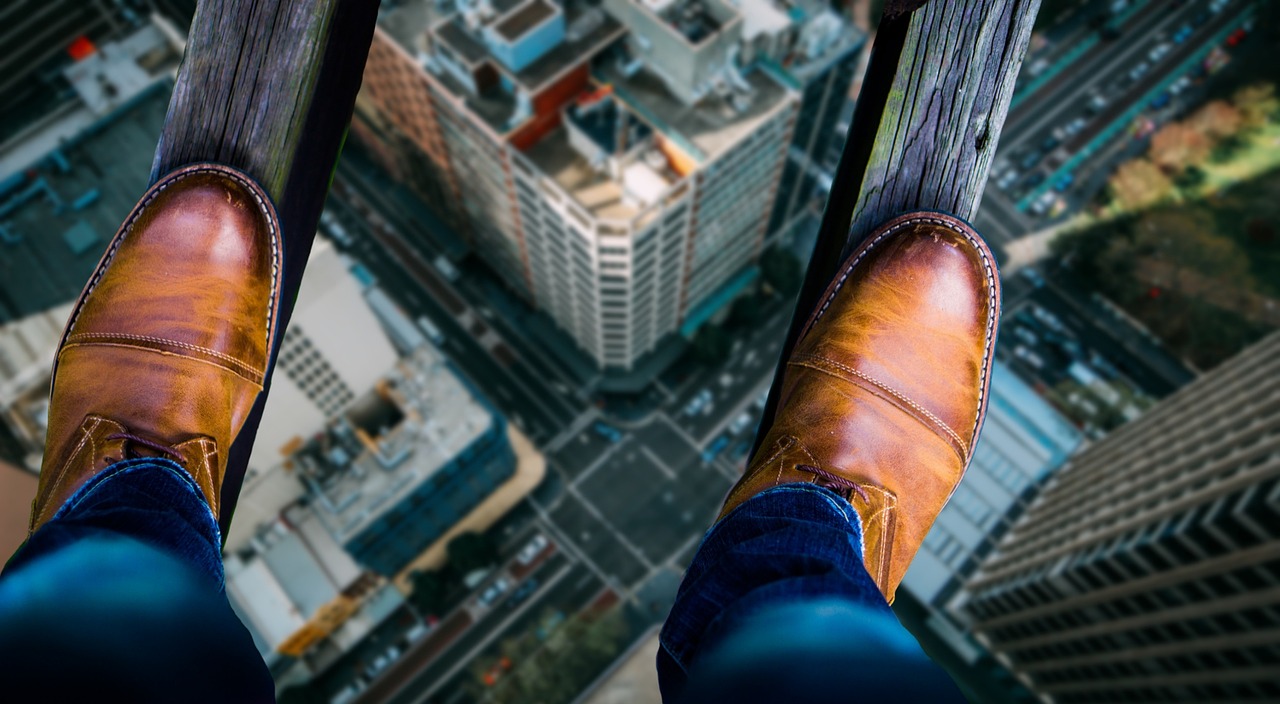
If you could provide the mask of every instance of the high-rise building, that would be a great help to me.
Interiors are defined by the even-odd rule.
[[[775,14],[785,13],[800,24],[800,34],[797,42],[779,63],[768,64],[801,95],[793,137],[784,166],[769,226],[769,236],[784,236],[819,204],[823,186],[829,187],[831,177],[822,163],[836,140],[843,137],[837,133],[837,123],[849,97],[850,86],[857,71],[860,53],[867,37],[861,30],[837,17],[825,2],[796,2],[784,4],[768,0],[742,0],[745,13],[770,18],[772,24],[783,25],[783,19]]]
[[[371,50],[353,130],[398,178],[410,183],[447,221],[470,237],[473,246],[510,286],[551,316],[601,367],[627,370],[671,333],[690,334],[751,281],[770,218],[805,83],[787,72],[841,44],[841,21],[824,8],[774,0],[606,0],[602,3],[500,0],[406,0],[383,13]]]
[[[1046,702],[1167,701],[1275,701],[1280,698],[1280,522],[1280,334],[1274,334],[1190,384],[1075,457],[1057,473],[968,582],[958,610],[981,640],[1017,677]]]
[[[974,659],[983,650],[971,642],[946,608],[965,580],[1017,518],[1034,495],[1034,487],[1064,463],[1082,440],[1081,432],[1005,365],[997,360],[993,370],[987,414],[980,440],[964,477],[931,529],[903,579],[898,600],[914,599],[929,613],[926,623],[964,657]]]

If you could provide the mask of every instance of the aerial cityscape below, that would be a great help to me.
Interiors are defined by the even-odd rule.
[[[658,632],[703,535],[746,466],[823,214],[849,131],[883,1],[855,0],[383,0],[355,111],[323,211],[224,548],[228,596],[273,674],[281,703],[659,702],[653,665]],[[988,414],[971,466],[905,576],[893,610],[973,702],[1280,701],[1280,694],[1280,220],[1280,4],[1251,0],[1043,0],[974,224],[1000,258],[1004,300]],[[148,180],[196,2],[23,0],[4,12],[0,88],[0,461],[7,525],[25,524],[48,424],[50,365],[73,301]]]

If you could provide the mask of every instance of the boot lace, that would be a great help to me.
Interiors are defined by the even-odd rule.
[[[180,452],[173,447],[130,433],[115,433],[107,437],[108,440],[124,440],[123,447],[125,458],[130,459],[141,457],[134,449],[134,445],[142,446],[170,459],[182,463],[183,458]],[[119,461],[123,458],[105,458],[108,465]]]
[[[852,495],[856,494],[865,502],[869,502],[869,498],[864,487],[846,478],[831,473],[816,466],[804,464],[796,464],[795,468],[816,475],[814,483],[834,491],[847,500],[851,500]]]

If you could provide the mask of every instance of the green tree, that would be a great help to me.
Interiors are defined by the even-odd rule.
[[[492,539],[485,534],[473,532],[466,532],[455,537],[448,543],[446,549],[449,561],[455,570],[460,574],[466,574],[475,570],[488,568],[497,562],[498,557],[497,548]]]
[[[749,328],[761,322],[765,315],[768,296],[756,291],[736,299],[730,312],[729,320],[732,325],[739,327]]]
[[[1198,166],[1190,165],[1185,168],[1175,179],[1177,186],[1183,189],[1191,189],[1203,184],[1206,178],[1206,174],[1203,169]]]
[[[720,327],[709,324],[702,327],[694,336],[692,346],[694,358],[701,363],[710,364],[722,362],[730,352],[732,345],[732,341],[729,335]]]
[[[798,293],[803,280],[800,261],[792,254],[784,249],[773,248],[763,253],[760,261],[761,275],[765,283],[786,297]]]
[[[438,614],[444,609],[449,586],[448,582],[440,572],[434,571],[415,571],[410,576],[412,590],[409,596],[409,602],[422,614]]]

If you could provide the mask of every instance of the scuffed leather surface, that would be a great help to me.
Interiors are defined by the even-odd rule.
[[[118,231],[73,310],[56,358],[43,467],[32,514],[31,529],[39,528],[76,489],[124,451],[120,440],[106,440],[110,434],[128,432],[174,447],[205,494],[216,517],[226,449],[243,425],[262,385],[278,309],[278,281],[283,260],[277,218],[266,194],[245,176],[228,167],[206,164],[177,169],[150,189]]]
[[[848,498],[863,521],[864,559],[869,572],[890,601],[916,551],[967,468],[985,413],[1000,300],[998,275],[989,249],[966,223],[942,214],[919,213],[898,217],[878,229],[847,261],[809,319],[785,369],[776,417],[743,477],[727,497],[722,516],[757,492],[782,483],[815,481],[815,475],[796,467],[811,464],[859,486]]]

